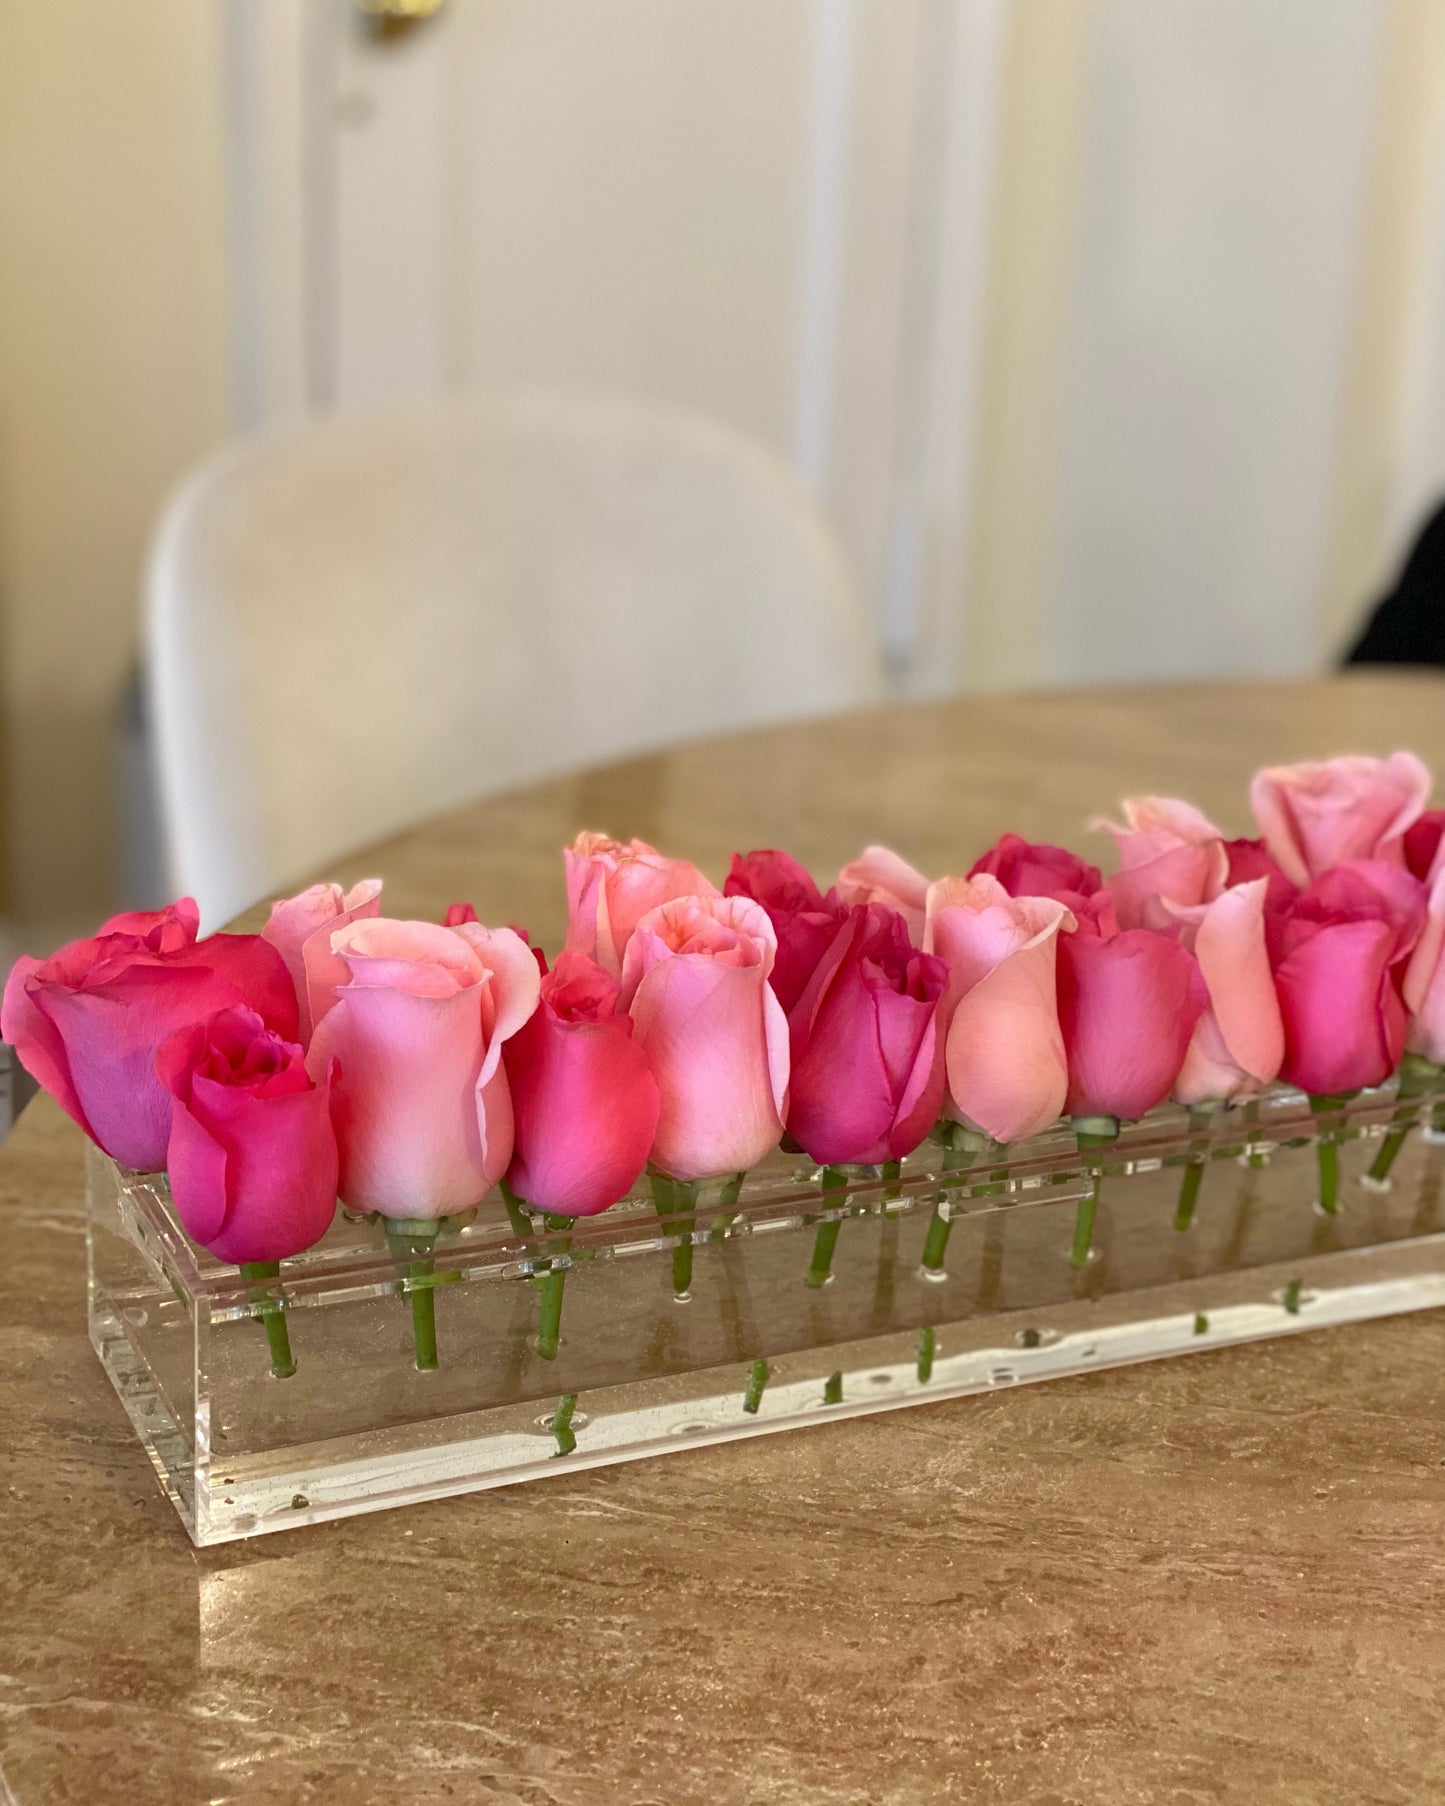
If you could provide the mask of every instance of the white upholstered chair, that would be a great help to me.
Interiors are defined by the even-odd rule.
[[[832,537],[783,461],[742,433],[713,420],[614,396],[549,391],[479,394],[298,427],[226,449],[196,469],[169,502],[156,532],[147,580],[146,665],[170,884],[198,895],[208,927],[355,846],[476,795],[686,738],[864,703],[881,695],[880,663],[865,613]]]

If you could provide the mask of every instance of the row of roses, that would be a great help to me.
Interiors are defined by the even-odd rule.
[[[1150,797],[1125,803],[1114,876],[1066,850],[1006,835],[963,876],[930,881],[889,850],[871,846],[824,893],[797,862],[778,850],[735,856],[721,893],[693,864],[586,833],[567,852],[567,945],[552,967],[518,930],[484,928],[465,904],[439,924],[382,918],[379,882],[317,887],[276,905],[262,934],[198,936],[195,904],[118,917],[44,961],[20,959],[6,984],[0,1028],[30,1071],[109,1155],[137,1171],[167,1170],[177,1211],[193,1239],[256,1276],[314,1243],[337,1204],[385,1217],[402,1244],[424,1255],[443,1220],[474,1208],[492,1189],[558,1220],[595,1213],[625,1195],[650,1166],[663,1210],[681,1210],[697,1180],[747,1171],[787,1138],[826,1169],[899,1162],[942,1120],[990,1143],[1014,1143],[1069,1114],[1082,1140],[1099,1141],[1170,1097],[1201,1111],[1283,1080],[1328,1103],[1392,1075],[1409,1043],[1413,1084],[1445,1058],[1445,811],[1427,811],[1430,775],[1411,753],[1263,770],[1250,787],[1260,837],[1232,841],[1186,802]],[[418,1358],[435,1359],[422,1325]]]

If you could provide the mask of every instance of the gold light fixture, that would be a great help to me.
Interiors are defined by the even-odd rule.
[[[445,0],[354,0],[355,5],[365,15],[369,28],[376,36],[385,38],[399,35],[431,18],[441,10]]]

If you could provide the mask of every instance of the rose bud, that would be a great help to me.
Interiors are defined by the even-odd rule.
[[[316,955],[329,956],[329,933],[356,919],[379,916],[382,880],[365,878],[346,893],[336,883],[319,883],[294,897],[274,903],[261,936],[280,952],[297,992],[301,1041],[308,1042],[312,1031],[304,948],[317,936]]]
[[[840,870],[836,885],[837,898],[847,907],[879,903],[902,916],[915,943],[922,938],[929,880],[896,853],[886,847],[871,845]]]
[[[329,998],[312,985],[311,1004],[316,1024],[306,1064],[316,1079],[339,1059],[334,1111],[341,1151],[340,1194],[351,1208],[395,1218],[435,1219],[474,1207],[510,1165],[514,1120],[501,1049],[536,1008],[541,978],[532,952],[514,933],[467,923],[452,930],[433,923],[376,918],[354,921],[331,935],[331,953],[346,977]]]
[[[778,945],[770,983],[785,1013],[791,1010],[846,918],[847,908],[833,891],[824,897],[809,873],[786,853],[774,850],[762,850],[734,856],[723,894],[749,897],[763,906],[773,925]]]
[[[1143,797],[1124,801],[1125,826],[1102,820],[1093,824],[1113,834],[1122,869],[1106,882],[1123,928],[1165,926],[1166,917],[1160,901],[1190,908],[1213,900],[1227,883],[1229,859],[1221,834],[1194,806],[1173,798]]]
[[[996,878],[984,873],[974,878],[945,878],[929,888],[924,946],[945,961],[950,980],[938,1016],[945,1038],[946,1114],[1002,1144],[1021,1140],[1051,1125],[1062,1112],[1067,1092],[1067,1066],[1057,1007],[1056,964],[1059,935],[1074,930],[1075,918],[1063,904],[1048,898],[1011,898]]]
[[[600,834],[583,832],[564,853],[568,910],[567,950],[582,952],[615,977],[621,976],[626,948],[640,919],[666,901],[687,896],[718,897],[718,889],[689,861],[668,858],[638,838],[624,845]]]
[[[1073,1117],[1133,1120],[1164,1100],[1175,1085],[1196,1025],[1209,999],[1195,957],[1168,935],[1147,930],[1127,930],[1109,937],[1082,931],[1076,932],[1058,943],[1058,1003],[1069,1073],[1066,1107]]]
[[[0,1011],[0,1035],[15,1047],[23,1065],[98,1145],[122,1165],[143,1172],[164,1167],[171,1120],[171,1100],[154,1071],[156,1052],[173,1035],[228,1007],[245,1004],[257,1011],[267,1026],[291,1041],[298,1031],[297,999],[282,956],[259,936],[218,934],[197,942],[198,910],[190,898],[157,912],[135,912],[108,920],[95,938],[69,943],[43,962],[22,956],[11,970]]]
[[[1196,958],[1208,995],[1208,1007],[1200,1017],[1174,1088],[1175,1099],[1188,1106],[1226,1101],[1260,1091],[1277,1077],[1284,1054],[1284,1030],[1265,937],[1266,878],[1228,888],[1215,899],[1190,909],[1174,909],[1179,940]]]
[[[1338,865],[1372,861],[1404,866],[1404,836],[1422,814],[1431,788],[1430,773],[1414,753],[1398,752],[1385,759],[1355,756],[1260,770],[1252,780],[1249,798],[1269,852],[1292,883],[1303,887]]]
[[[330,1114],[330,1089],[335,1069],[322,1072],[317,1083],[308,1076],[302,1047],[269,1030],[257,1012],[237,1005],[172,1035],[156,1056],[157,1075],[173,1103],[167,1164],[172,1200],[190,1237],[222,1260],[237,1265],[279,1261],[314,1245],[331,1225],[338,1192],[338,1151]]]
[[[790,1017],[792,1071],[787,1126],[792,1137],[817,1162],[828,1167],[897,1161],[919,1145],[938,1118],[944,1092],[943,1050],[936,1017],[949,975],[942,960],[913,948],[902,914],[876,903],[852,907],[846,929],[814,974]]]
[[[1335,867],[1299,895],[1284,913],[1267,918],[1266,929],[1285,1032],[1285,1052],[1279,1077],[1313,1096],[1328,1097],[1382,1083],[1396,1070],[1406,1042],[1407,1013],[1401,994],[1405,961],[1420,938],[1426,915],[1424,887],[1403,868],[1380,861],[1363,861]]]
[[[661,1099],[644,1050],[634,1038],[633,1020],[618,1009],[621,985],[584,954],[564,951],[542,981],[538,1008],[506,1045],[504,1057],[515,1117],[515,1146],[507,1178],[511,1190],[534,1209],[566,1217],[596,1214],[625,1195],[641,1175],[656,1133]]]
[[[1068,850],[1046,843],[1030,843],[1019,836],[1008,832],[968,871],[970,879],[984,873],[997,878],[1009,895],[1056,898],[1077,914],[1080,901],[1096,894],[1104,886],[1100,870]]]
[[[543,974],[539,1007],[507,1045],[504,1053],[516,1123],[515,1150],[507,1178],[509,1209],[519,1200],[544,1214],[546,1229],[567,1228],[567,1218],[596,1214],[626,1194],[641,1174],[657,1129],[661,1099],[644,1049],[634,1040],[632,1019],[618,1011],[619,983],[584,954],[563,951],[553,972]],[[542,1282],[537,1348],[544,1359],[557,1356],[567,1263],[553,1264]],[[561,1241],[560,1253],[570,1248],[570,1234]]]
[[[635,1040],[646,1050],[662,1101],[651,1158],[663,1173],[684,1181],[745,1171],[768,1155],[781,1140],[789,1076],[788,1025],[769,983],[777,941],[766,911],[748,898],[697,895],[674,898],[640,919],[626,949],[620,1004],[633,1016]]]

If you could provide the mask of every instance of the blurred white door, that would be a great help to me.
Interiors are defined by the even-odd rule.
[[[483,0],[444,0],[427,19],[384,28],[354,0],[232,0],[230,54],[235,126],[238,414],[250,426],[296,413],[500,383],[569,381],[634,391],[705,409],[759,434],[791,459],[826,507],[878,612],[879,631],[896,669],[917,687],[951,687],[962,572],[993,129],[1006,0]]]

